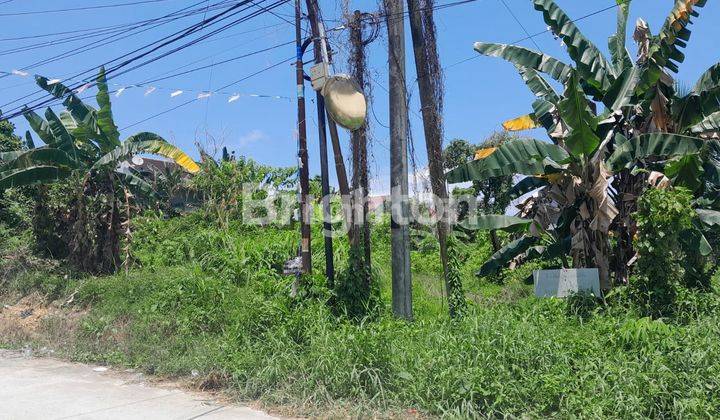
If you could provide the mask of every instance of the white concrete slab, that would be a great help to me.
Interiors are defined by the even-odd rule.
[[[553,297],[564,298],[574,293],[583,292],[590,292],[599,297],[601,296],[598,271],[595,267],[587,269],[571,269],[549,270],[537,270],[533,272],[535,295],[538,297]]]
[[[146,383],[137,376],[110,371],[100,372],[93,370],[96,366],[69,363],[49,358],[29,358],[18,352],[0,350],[0,420],[39,419],[151,419],[155,420],[168,419],[274,419],[265,413],[250,408],[219,403],[207,395],[174,388],[166,388]]]

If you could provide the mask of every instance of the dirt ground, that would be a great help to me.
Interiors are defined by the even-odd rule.
[[[69,309],[64,301],[47,302],[44,296],[36,292],[22,298],[6,297],[0,311],[0,344],[15,346],[26,344],[32,342],[49,353],[53,353],[55,349],[71,344],[79,320],[86,312],[75,308]]]

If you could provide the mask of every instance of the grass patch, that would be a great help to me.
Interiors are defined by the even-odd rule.
[[[416,322],[408,323],[394,320],[387,309],[390,293],[386,238],[379,238],[373,260],[384,305],[373,320],[352,321],[336,315],[327,303],[331,293],[323,288],[321,276],[306,281],[301,299],[290,299],[291,279],[278,275],[275,268],[294,248],[293,231],[273,228],[218,231],[191,218],[166,221],[152,220],[140,225],[136,250],[141,267],[112,277],[76,279],[59,277],[73,286],[53,286],[56,280],[28,281],[29,288],[49,287],[62,295],[76,290],[73,304],[84,313],[73,323],[71,340],[65,334],[63,348],[73,359],[135,367],[154,374],[186,376],[198,371],[201,388],[230,388],[240,399],[258,399],[270,405],[292,407],[294,414],[325,415],[329,412],[360,417],[383,415],[406,416],[415,412],[452,417],[712,417],[720,414],[720,314],[715,293],[684,297],[683,318],[653,320],[636,315],[619,294],[608,308],[580,296],[568,301],[531,298],[531,287],[523,282],[532,267],[505,274],[504,285],[476,280],[470,268],[462,273],[470,304],[467,316],[459,321],[448,320],[437,266],[429,260],[438,257],[434,250],[414,250],[415,287]],[[464,250],[468,268],[490,251],[484,245]],[[45,326],[49,331],[72,328],[56,318]],[[317,236],[315,264],[322,265],[322,237]],[[222,248],[229,248],[222,258],[211,260],[205,257]],[[339,262],[348,251],[338,245]]]

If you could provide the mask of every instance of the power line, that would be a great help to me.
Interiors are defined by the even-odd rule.
[[[144,81],[138,84],[144,85],[180,76],[209,68],[211,69],[216,66],[229,63],[275,49],[295,43],[296,41],[292,40],[287,42],[282,43],[269,47],[254,51],[234,57],[224,60],[216,62],[212,64],[199,67],[166,76]]]
[[[281,65],[295,60],[294,56],[271,65],[226,85],[217,90],[223,90],[242,82],[250,78],[270,70]],[[194,98],[178,105],[155,114],[122,128],[121,131],[138,125],[160,116],[164,115],[180,108],[188,105],[200,99]]]
[[[130,6],[143,4],[164,2],[170,0],[143,0],[139,1],[115,4],[109,4],[71,8],[36,11],[30,11],[7,13],[0,14],[0,17],[19,16],[43,14],[61,13],[77,11],[83,11],[101,9],[113,8]]]
[[[175,17],[169,21],[173,21],[185,16],[177,17],[176,15],[180,14],[185,11],[205,2],[205,0],[202,0],[198,2],[172,13],[167,14],[158,18],[152,19],[142,22],[138,27],[144,27],[156,22],[157,24],[149,28],[133,33],[127,34],[113,41],[110,41],[116,36],[111,36],[98,41],[94,46],[88,46],[78,47],[39,61],[23,67],[19,70],[29,70],[61,59],[66,58],[104,46],[109,44],[149,30],[168,22],[160,22],[165,18],[170,17]]]
[[[575,19],[569,21],[574,23],[588,18],[618,7],[623,4],[627,3],[632,0],[623,0],[623,1],[601,9],[594,11]],[[529,40],[533,39],[538,36],[543,35],[549,32],[553,32],[550,28],[539,32],[525,37],[512,42],[510,44],[517,44]],[[477,54],[470,57],[461,60],[451,64],[443,68],[444,71],[448,69],[480,57],[481,55]]]
[[[20,69],[22,70],[28,70],[54,61],[81,53],[82,48],[76,48],[50,58],[31,64]],[[45,95],[45,91],[39,90],[2,105],[0,105],[0,109],[16,102],[21,101],[37,94]],[[158,18],[158,20],[165,17],[174,15],[204,3],[207,0],[200,0],[200,1],[177,11]],[[153,42],[122,56],[114,60],[105,63],[103,64],[108,64],[119,59],[126,57],[145,48],[153,44]],[[95,70],[95,66],[71,77],[71,79],[81,76]],[[174,33],[161,39],[155,43],[159,42],[172,36],[187,30],[185,29]],[[87,49],[84,51],[88,51],[110,43],[109,41],[104,43]],[[133,35],[134,34],[130,34],[119,39],[123,39]],[[136,33],[135,34],[146,31],[144,30]],[[195,27],[197,24],[190,27],[191,28]],[[152,28],[159,26],[158,24]],[[7,75],[0,76],[0,77],[1,78]]]
[[[90,32],[128,27],[152,21],[152,19],[143,20],[119,24],[97,27],[88,28],[64,31],[48,33],[5,38],[0,38],[0,42],[21,40],[41,38],[62,35]],[[216,3],[214,7],[220,7],[226,4],[236,2],[233,0],[227,0],[220,3]],[[205,8],[203,7],[200,11],[197,10],[190,12],[195,14],[204,12]],[[187,7],[179,10],[185,10],[189,8]],[[193,8],[193,5],[189,6]]]
[[[526,28],[518,18],[511,8],[507,4],[506,0],[500,0],[504,6],[510,14],[515,21],[520,27],[525,34],[526,36],[530,36],[530,34]],[[530,39],[537,49],[542,52],[541,48],[537,43],[534,38],[531,37]]]
[[[182,30],[178,31],[159,40],[145,45],[121,56],[115,59],[106,62],[101,65],[107,65],[150,47],[156,44],[160,43],[160,45],[152,49],[115,67],[115,69],[128,64],[149,54],[164,46],[190,35],[201,29],[207,24],[217,19],[223,15],[241,6],[250,0],[245,0],[245,2],[241,2],[222,12]],[[94,66],[73,76],[69,79],[74,79],[81,76],[95,71],[97,67]],[[18,101],[26,98],[35,94],[30,94],[1,106],[4,107]],[[206,2],[202,0],[189,7],[193,7]],[[44,91],[41,90],[38,92],[44,95]],[[236,11],[233,15],[240,13]],[[231,16],[227,16],[221,20],[225,19]]]
[[[165,37],[163,42],[153,48],[112,67],[105,72],[109,78],[118,76],[155,61],[168,55],[179,51],[193,45],[201,40],[220,32],[238,23],[262,14],[262,11],[254,12],[249,15],[236,20],[203,36],[163,54],[159,56],[147,60],[131,68],[112,76],[111,74],[171,43],[190,35],[197,31],[209,23],[212,24],[224,20],[241,12],[235,12],[228,16],[222,17],[224,15],[248,3],[250,0],[245,0],[223,12],[215,15],[196,24],[185,30],[179,31],[169,37]],[[152,43],[137,49],[132,52],[118,58],[105,63],[106,65],[158,43],[159,41]],[[52,101],[52,97],[51,99],[29,107],[32,109],[43,106]],[[22,113],[17,107],[11,111],[11,116],[6,118],[11,118]],[[279,0],[271,7],[276,7],[286,2],[288,0]],[[87,72],[85,71],[72,78],[78,77]],[[69,88],[75,91],[79,86]],[[96,69],[95,65],[91,70]]]
[[[206,13],[207,10],[196,9],[185,12],[177,12],[157,18],[99,28],[93,30],[71,31],[64,32],[72,35],[15,47],[0,51],[0,56],[31,51],[48,47],[56,47],[57,45],[79,41],[86,41],[89,39],[111,34],[122,34],[152,24],[157,24],[155,27],[200,13]],[[212,10],[216,10],[231,2],[217,3]],[[127,35],[121,39],[143,32]],[[11,40],[14,38],[8,38],[4,40]],[[42,36],[48,36],[53,34],[47,34]],[[104,39],[112,39],[112,36]],[[21,39],[25,37],[18,37]],[[32,38],[28,37],[24,39]]]
[[[162,73],[159,75],[161,76],[190,66],[221,54],[234,50],[247,44],[277,33],[279,31],[273,31],[246,41],[229,49],[225,49],[222,51],[190,62]],[[214,42],[268,29],[277,28],[285,24],[283,22],[234,33],[225,36],[208,39],[198,43],[199,44],[204,44]],[[26,85],[34,85],[37,83],[33,81],[27,81],[0,88],[0,91]],[[65,74],[55,76],[63,80],[68,80],[68,77],[74,73],[63,73]],[[4,71],[0,70],[0,73],[12,75],[12,72]]]

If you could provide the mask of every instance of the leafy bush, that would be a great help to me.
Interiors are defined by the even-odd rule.
[[[149,215],[136,220],[133,247],[133,253],[140,265],[152,267],[166,267],[184,264],[196,264],[204,271],[220,279],[240,283],[262,279],[277,279],[282,271],[283,262],[295,253],[296,245],[296,232],[289,229],[266,229],[244,226],[237,222],[232,223],[228,230],[219,229],[209,222],[199,213],[194,213],[184,217],[167,220]]]
[[[637,275],[632,278],[631,286],[634,297],[644,314],[655,317],[669,316],[676,312],[677,300],[683,289],[708,289],[710,285],[710,274],[702,250],[704,238],[697,228],[697,216],[692,207],[692,195],[687,189],[677,188],[668,190],[650,189],[645,192],[638,202],[638,210],[635,214],[638,228],[638,234],[635,244],[639,257],[637,268]]]

